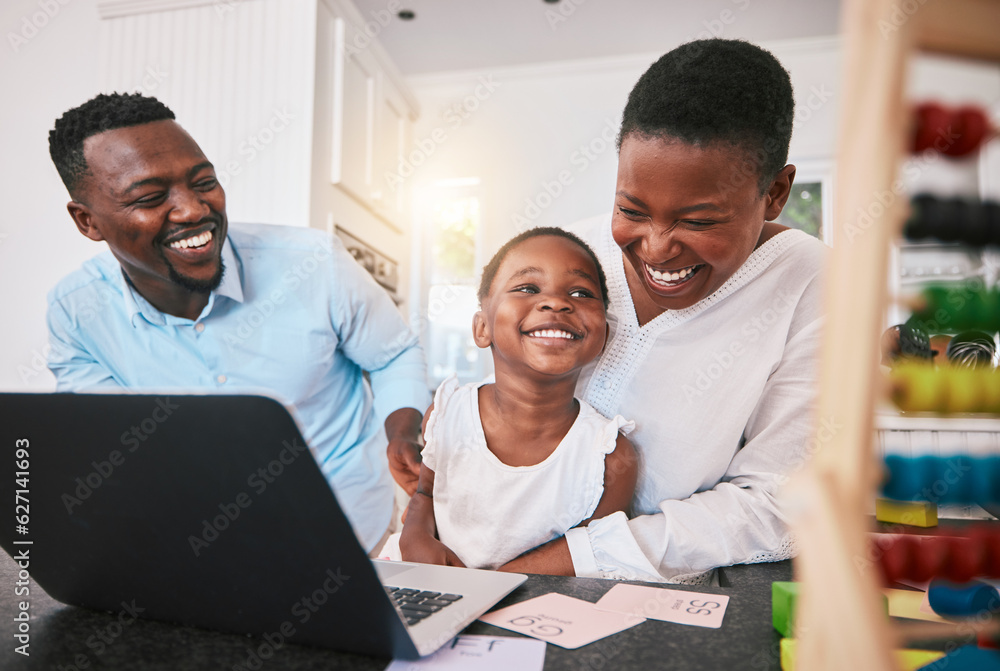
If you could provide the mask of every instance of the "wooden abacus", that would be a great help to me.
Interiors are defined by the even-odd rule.
[[[787,487],[796,513],[792,523],[800,546],[794,569],[802,586],[797,608],[798,668],[810,671],[857,669],[888,671],[897,668],[891,651],[899,647],[896,632],[883,613],[880,592],[882,578],[878,563],[869,562],[866,505],[881,475],[873,454],[873,407],[885,391],[878,367],[877,349],[886,303],[885,291],[890,243],[901,234],[906,213],[902,199],[874,208],[877,194],[891,192],[902,157],[912,138],[905,122],[909,109],[903,99],[906,65],[916,49],[1000,63],[1000,2],[993,0],[930,0],[912,3],[913,11],[906,14],[897,0],[845,0],[843,12],[845,55],[837,178],[835,237],[825,280],[827,326],[823,339],[817,419],[830,419],[841,428],[824,442],[807,467]],[[871,226],[859,224],[859,212],[871,217]],[[858,356],[858,342],[870,343],[870,350]]]

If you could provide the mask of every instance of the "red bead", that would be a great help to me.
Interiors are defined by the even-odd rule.
[[[964,156],[977,150],[983,142],[988,132],[989,126],[989,120],[981,109],[973,107],[963,107],[953,111],[951,123],[953,133],[959,135],[942,152],[951,157],[959,157]]]
[[[910,546],[913,552],[910,562],[910,578],[915,581],[921,582],[930,580],[946,573],[946,563],[948,552],[947,546],[939,536],[912,536],[913,542]]]
[[[881,554],[881,566],[884,579],[886,584],[890,584],[900,579],[905,579],[909,576],[910,558],[910,551],[906,544],[900,540],[904,537],[896,537],[885,536],[877,538],[877,544]]]
[[[952,157],[962,157],[976,151],[986,139],[990,129],[989,117],[981,108],[966,105],[952,110],[934,102],[926,102],[917,106],[914,111],[914,127],[911,139],[911,152],[918,153],[931,149]]]
[[[911,146],[912,153],[919,153],[929,149],[935,149],[934,142],[940,137],[947,139],[947,131],[951,118],[950,112],[937,103],[930,102],[919,104],[915,110],[915,120]]]
[[[978,538],[954,536],[954,537],[940,539],[946,544],[948,552],[944,569],[946,577],[953,582],[960,583],[968,582],[981,574],[985,556],[984,545]]]

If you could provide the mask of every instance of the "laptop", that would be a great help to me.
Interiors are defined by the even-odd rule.
[[[25,504],[15,533],[3,533],[0,544],[12,556],[29,551],[32,579],[54,598],[66,604],[114,612],[127,607],[149,619],[262,637],[266,643],[292,642],[385,657],[413,659],[433,652],[527,579],[525,575],[406,563],[369,560],[288,411],[277,401],[261,396],[0,393],[0,498]]]

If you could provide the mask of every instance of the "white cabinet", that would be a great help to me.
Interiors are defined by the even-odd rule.
[[[366,51],[353,52],[345,46],[357,38],[357,28],[338,17],[335,21],[335,57],[341,61],[339,81],[334,81],[334,118],[329,121],[334,124],[333,164],[331,168],[331,182],[340,186],[365,203],[370,199],[372,186],[373,139],[376,85],[378,78],[378,67],[373,57]]]
[[[412,125],[407,104],[399,91],[388,78],[382,78],[375,116],[375,157],[373,173],[372,197],[374,205],[379,212],[393,221],[398,221],[404,216],[406,204],[404,179],[399,175]]]
[[[397,173],[419,106],[375,35],[390,17],[387,10],[362,14],[350,0],[261,0],[221,3],[217,0],[100,0],[103,90],[144,91],[166,102],[214,163],[227,191],[230,220],[308,226],[331,232],[345,230],[398,269],[397,295],[406,296],[411,235],[406,181],[397,180],[394,190],[385,175]],[[149,87],[149,72],[168,73]]]
[[[408,140],[410,127],[416,116],[415,108],[401,91],[398,79],[385,59],[380,59],[366,28],[352,14],[349,8],[333,0],[325,4],[332,16],[333,29],[319,33],[332,35],[333,52],[320,48],[318,53],[328,53],[334,60],[333,67],[328,69],[333,79],[330,83],[333,93],[331,166],[329,181],[397,229],[405,225],[405,206],[404,185],[396,177]]]

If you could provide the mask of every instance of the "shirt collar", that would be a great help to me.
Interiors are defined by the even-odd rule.
[[[220,285],[210,294],[208,302],[196,321],[199,321],[211,313],[217,296],[225,297],[240,303],[244,301],[242,286],[242,268],[241,263],[232,245],[228,234],[221,255],[225,270]],[[161,326],[169,324],[191,322],[188,320],[162,313],[150,303],[135,289],[127,278],[123,270],[121,270],[120,281],[126,312],[133,327],[137,326],[136,317],[141,316],[150,323]]]

